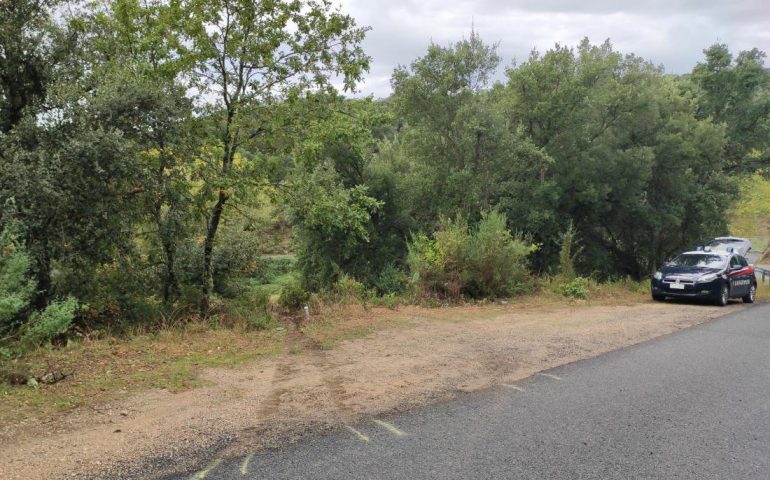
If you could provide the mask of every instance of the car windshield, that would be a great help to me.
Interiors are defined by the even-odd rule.
[[[703,254],[684,254],[678,256],[671,261],[669,265],[678,266],[698,267],[713,268],[722,268],[725,263],[725,257],[717,255]]]

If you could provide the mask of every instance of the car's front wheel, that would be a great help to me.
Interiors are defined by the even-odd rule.
[[[743,302],[746,303],[754,303],[756,295],[756,285],[752,284],[750,288],[749,292],[746,296],[742,297]]]
[[[661,302],[665,300],[665,295],[662,295],[653,293],[652,295],[652,299],[655,301]]]
[[[729,288],[726,284],[722,285],[722,286],[716,299],[716,305],[723,307],[727,305],[729,300]]]

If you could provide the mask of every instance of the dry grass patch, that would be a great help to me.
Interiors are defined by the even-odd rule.
[[[414,323],[409,318],[405,317],[397,310],[378,307],[372,308],[354,304],[352,305],[325,305],[321,307],[320,313],[308,322],[302,324],[299,329],[303,336],[309,340],[313,347],[325,350],[330,350],[343,341],[366,337],[378,331],[390,328],[408,327]]]
[[[83,405],[93,405],[106,401],[115,396],[150,388],[160,388],[175,392],[202,385],[196,376],[201,368],[213,366],[233,366],[254,358],[275,355],[282,352],[285,329],[266,332],[251,332],[235,329],[212,330],[205,324],[191,324],[184,328],[162,331],[156,334],[139,335],[126,339],[117,338],[89,339],[70,343],[67,347],[59,349],[40,349],[12,362],[6,362],[4,369],[11,369],[29,376],[39,376],[53,369],[69,375],[64,381],[51,385],[32,386],[0,384],[0,426],[19,423],[34,417],[42,417]]]

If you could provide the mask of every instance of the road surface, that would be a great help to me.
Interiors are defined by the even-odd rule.
[[[397,415],[370,419],[321,436],[312,436],[283,448],[230,459],[209,459],[193,472],[173,479],[443,479],[770,479],[770,305],[759,305],[665,337],[591,359],[553,369],[518,382],[467,395],[457,400]]]

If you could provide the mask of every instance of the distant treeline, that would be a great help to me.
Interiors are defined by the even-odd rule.
[[[62,0],[19,0],[0,4],[0,333],[1,342],[41,343],[78,326],[139,322],[163,308],[193,307],[206,317],[216,296],[238,295],[231,280],[252,275],[274,227],[290,225],[302,290],[321,291],[350,278],[381,294],[400,293],[408,283],[431,279],[436,289],[473,296],[497,296],[519,292],[523,272],[555,274],[565,231],[575,240],[575,272],[585,276],[642,278],[667,256],[705,237],[726,233],[726,211],[736,199],[735,177],[767,169],[770,163],[770,76],[763,65],[765,54],[755,49],[734,55],[722,44],[710,46],[690,75],[671,76],[647,60],[585,41],[574,47],[558,45],[506,70],[506,82],[491,82],[501,62],[494,45],[484,43],[476,32],[450,46],[431,45],[424,55],[392,73],[393,94],[388,99],[346,99],[334,86],[350,91],[365,77],[370,59],[360,46],[367,30],[324,2],[231,0],[109,0],[88,5]]]

